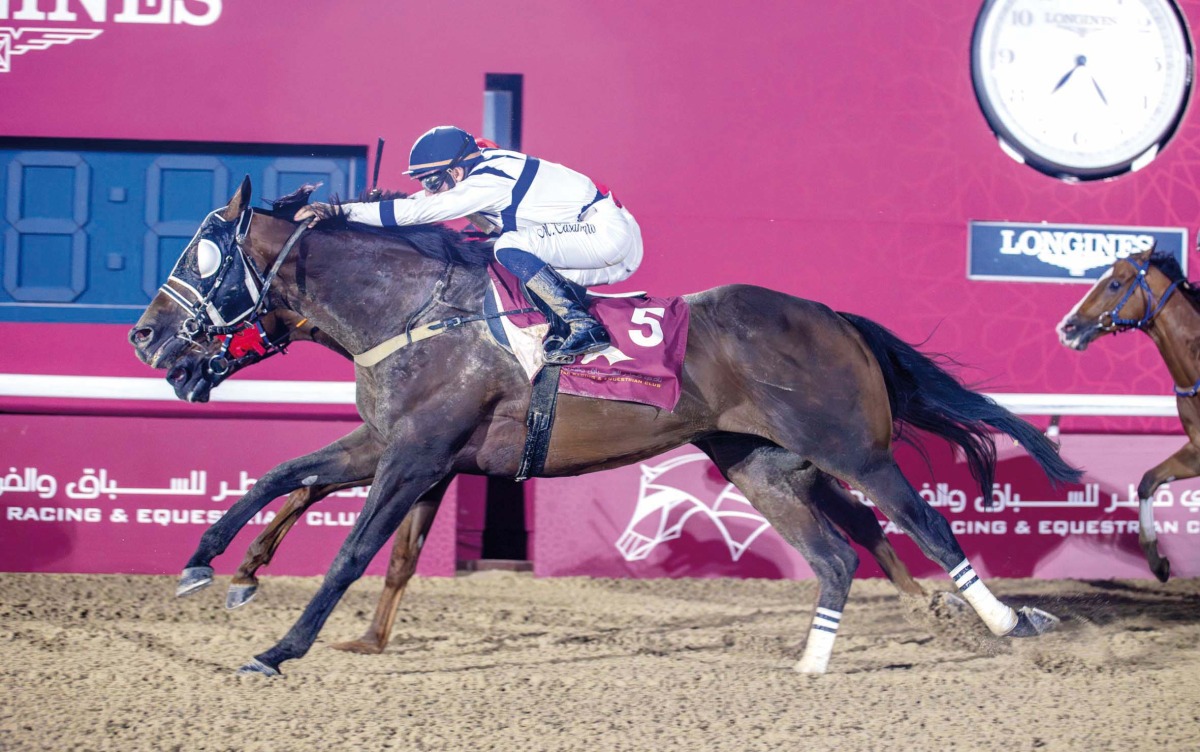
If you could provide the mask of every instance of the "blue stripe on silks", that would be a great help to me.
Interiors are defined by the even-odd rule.
[[[494,174],[506,179],[512,180],[513,178],[509,175],[495,168],[485,166],[483,167],[478,167],[471,171],[471,175],[488,174]]]
[[[384,201],[379,204],[381,220],[383,226],[388,226],[392,227],[397,226],[393,201]]]
[[[510,232],[516,230],[516,211],[527,192],[538,170],[541,161],[536,158],[528,157],[524,166],[513,188],[512,195],[512,200],[509,206],[501,212],[502,224],[502,232]]]

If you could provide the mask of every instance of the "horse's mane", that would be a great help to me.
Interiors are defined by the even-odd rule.
[[[418,225],[382,228],[356,224],[350,225],[343,212],[324,222],[319,229],[340,229],[402,239],[423,256],[454,264],[475,267],[485,267],[493,260],[491,242],[468,239],[463,233],[441,224]],[[296,211],[307,204],[317,185],[305,184],[292,193],[270,202],[271,208],[266,212],[272,216],[290,221]],[[386,191],[373,195],[365,190],[357,196],[356,202],[365,203],[407,198],[408,194],[398,191]],[[335,205],[341,202],[336,196],[330,200]]]
[[[1171,282],[1179,281],[1178,289],[1195,308],[1200,312],[1200,291],[1195,288],[1183,273],[1178,261],[1173,255],[1163,252],[1154,252],[1149,259],[1150,265],[1162,272]]]

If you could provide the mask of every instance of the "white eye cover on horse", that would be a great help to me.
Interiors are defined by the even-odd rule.
[[[207,278],[216,273],[220,266],[221,258],[221,252],[218,246],[211,240],[205,238],[198,242],[196,253],[197,261],[197,270],[201,278]]]

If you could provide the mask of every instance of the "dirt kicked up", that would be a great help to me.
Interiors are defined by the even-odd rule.
[[[352,588],[307,658],[284,665],[285,679],[236,676],[233,670],[284,634],[318,584],[311,578],[265,578],[259,599],[234,613],[223,609],[223,585],[177,602],[171,577],[0,575],[0,750],[731,750],[1190,750],[1200,747],[1200,579],[1155,582],[991,580],[993,591],[1010,602],[1035,605],[1063,617],[1057,633],[1021,641],[992,638],[973,616],[905,601],[883,580],[856,581],[828,674],[814,678],[793,672],[809,622],[814,583],[758,580],[653,580],[535,579],[527,575],[483,573],[451,579],[415,579],[401,608],[392,644],[382,656],[360,656],[326,649],[329,643],[358,636],[372,612],[380,581],[369,577]]]

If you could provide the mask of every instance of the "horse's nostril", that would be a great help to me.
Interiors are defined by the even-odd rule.
[[[1074,332],[1077,328],[1075,324],[1069,323],[1064,323],[1061,328],[1064,333],[1070,333]]]
[[[177,385],[181,384],[187,379],[188,371],[184,366],[177,366],[168,372],[167,379],[172,384]]]
[[[131,329],[129,336],[130,342],[135,345],[144,344],[152,338],[154,330],[149,327],[142,327]]]

